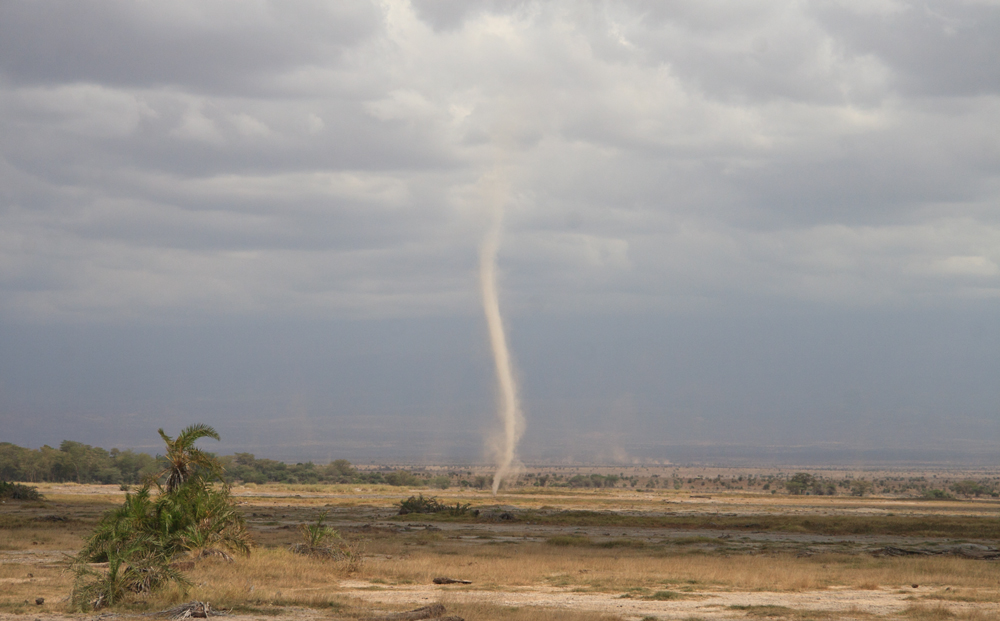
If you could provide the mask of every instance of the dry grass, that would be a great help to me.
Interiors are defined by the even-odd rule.
[[[0,612],[38,612],[64,609],[66,600],[72,583],[72,577],[64,565],[48,562],[46,563],[0,563]],[[44,598],[45,602],[41,607],[35,604],[36,598]]]
[[[435,544],[407,546],[405,541],[370,541],[369,550],[376,553],[359,576],[368,578],[377,577],[395,584],[424,584],[439,575],[450,575],[473,581],[479,587],[498,588],[544,584],[585,587],[592,590],[615,592],[639,587],[653,589],[665,587],[693,590],[709,589],[763,591],[798,591],[839,587],[863,589],[894,588],[915,583],[927,586],[947,586],[996,590],[998,572],[993,564],[952,557],[876,558],[852,555],[818,555],[800,559],[792,555],[720,555],[665,552],[661,549],[627,548],[606,549],[581,546],[555,546],[535,542],[479,545],[470,550],[466,544],[445,540]],[[440,536],[436,533],[429,533],[423,537]]]
[[[76,529],[46,527],[48,528],[0,529],[0,551],[58,550],[63,551],[74,550],[79,548],[85,535],[88,530],[84,529],[74,532]]]
[[[285,608],[302,607],[354,615],[371,606],[351,600],[338,583],[348,577],[370,582],[374,589],[413,584],[429,585],[434,577],[443,575],[472,580],[474,585],[452,589],[507,590],[544,585],[591,592],[618,593],[637,599],[658,600],[685,598],[705,592],[732,591],[784,592],[822,589],[833,586],[857,587],[877,584],[883,589],[913,589],[905,583],[964,585],[924,595],[959,602],[1000,600],[995,565],[958,558],[910,558],[874,559],[833,555],[807,558],[750,556],[725,558],[716,556],[680,554],[655,558],[631,549],[621,554],[583,547],[555,547],[540,543],[510,545],[484,545],[463,554],[442,554],[440,550],[401,546],[399,556],[372,556],[360,571],[350,576],[342,563],[296,555],[284,549],[257,549],[252,556],[231,563],[204,558],[186,573],[194,585],[184,590],[174,587],[129,606],[135,611],[158,610],[191,598],[210,602],[216,607],[260,615],[281,614]],[[29,566],[7,563],[0,565],[0,612],[32,613],[43,609],[27,603],[44,596],[46,610],[61,610],[73,580],[60,566],[51,563]],[[455,613],[470,619],[506,618],[530,620],[612,619],[603,615],[531,608],[511,609],[483,604],[456,604]],[[899,618],[921,620],[950,619],[976,621],[990,617],[974,612],[954,612],[945,604],[914,603]],[[827,613],[776,607],[751,607],[741,612],[752,618],[821,619],[841,618]]]
[[[934,606],[924,606],[918,605],[910,606],[901,613],[901,617],[909,621],[993,621],[997,618],[995,614],[975,610],[969,611],[955,611],[944,605],[939,604]]]
[[[593,613],[577,610],[570,611],[543,607],[516,607],[477,603],[473,604],[447,603],[448,614],[457,615],[469,621],[494,621],[500,618],[509,621],[620,621],[621,617],[598,613]]]
[[[988,589],[984,590],[976,589],[968,589],[947,587],[945,590],[939,590],[932,593],[920,595],[919,597],[913,599],[955,602],[1000,602],[1000,589]]]
[[[735,494],[707,501],[664,490],[640,495],[628,490],[530,490],[498,500],[478,490],[447,490],[437,495],[444,502],[471,502],[480,507],[512,502],[539,510],[514,524],[495,525],[476,521],[440,524],[445,530],[387,527],[384,519],[409,490],[384,486],[266,486],[239,487],[236,491],[262,546],[233,564],[202,558],[187,574],[193,584],[185,590],[176,587],[133,604],[133,610],[159,610],[184,600],[199,599],[258,618],[277,614],[301,616],[301,606],[324,618],[361,616],[375,605],[353,599],[341,583],[347,577],[377,590],[409,585],[425,587],[438,575],[473,581],[471,586],[452,586],[440,591],[451,613],[470,619],[514,619],[518,621],[607,620],[617,617],[581,611],[447,602],[448,592],[544,589],[607,595],[645,601],[700,600],[709,592],[769,592],[777,594],[843,589],[912,597],[905,611],[879,619],[980,621],[992,617],[977,609],[1000,600],[1000,574],[995,563],[946,556],[878,558],[858,553],[815,554],[800,559],[793,548],[739,548],[740,531],[727,541],[697,533],[685,538],[663,537],[658,529],[668,525],[769,532],[870,531],[940,532],[956,527],[950,538],[1000,527],[988,523],[979,503],[896,504],[892,508],[907,515],[870,514],[890,504],[882,499],[755,497]],[[122,492],[108,487],[59,485],[46,490],[47,502],[7,505],[0,517],[0,612],[30,613],[62,611],[73,577],[53,562],[61,551],[74,551],[105,510],[121,502]],[[364,565],[352,568],[344,563],[292,554],[285,546],[298,539],[298,525],[331,508],[347,541],[366,550]],[[803,610],[790,606],[762,606],[724,612],[734,618],[818,619],[869,619],[862,610],[843,613]],[[536,522],[544,522],[546,535],[524,537]],[[588,513],[545,515],[569,508],[588,509]],[[50,514],[65,517],[66,521],[39,521]],[[633,509],[634,513],[614,515],[603,511]],[[45,597],[44,607],[34,606],[35,597]],[[352,528],[379,521],[374,528]],[[668,516],[664,510],[684,509]],[[638,530],[623,534],[627,525]]]
[[[718,515],[710,513],[678,515],[630,514],[623,515],[613,510],[597,511],[553,511],[526,511],[516,515],[516,522],[560,526],[592,527],[696,529],[759,532],[804,533],[828,535],[871,535],[925,537],[944,537],[978,539],[1000,539],[1000,521],[993,515],[814,515]],[[431,514],[421,519],[436,522],[476,522],[472,515],[456,517],[443,514]],[[396,520],[409,520],[411,516],[397,516]]]
[[[212,602],[215,606],[227,608],[249,605],[256,606],[304,606],[320,608],[337,607],[343,605],[338,582],[347,575],[341,564],[331,560],[297,555],[285,549],[259,549],[249,557],[238,558],[232,563],[209,560],[201,561],[187,574],[194,586],[187,589],[182,597]],[[178,592],[165,592],[158,596],[164,604],[178,600]]]
[[[817,610],[800,610],[778,605],[733,605],[728,609],[739,612],[751,619],[778,619],[798,621],[831,621],[844,619],[843,613]],[[858,615],[852,613],[852,618],[860,618],[869,616],[864,614]]]

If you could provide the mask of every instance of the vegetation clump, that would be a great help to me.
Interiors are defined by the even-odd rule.
[[[38,492],[36,488],[17,483],[13,483],[0,480],[0,499],[27,500],[40,500],[44,497]]]
[[[953,496],[944,490],[940,489],[926,489],[922,495],[921,498],[925,500],[954,500]]]
[[[213,556],[231,560],[233,553],[248,554],[252,544],[243,516],[236,508],[227,486],[212,484],[222,476],[221,468],[211,455],[194,448],[195,441],[204,437],[219,438],[214,429],[205,425],[191,425],[174,440],[159,430],[167,446],[166,461],[170,465],[159,474],[166,479],[163,486],[156,480],[148,480],[135,493],[127,493],[124,504],[105,515],[74,560],[76,582],[72,597],[74,607],[83,610],[119,604],[136,595],[150,592],[170,582],[186,584],[184,577],[169,564],[178,554],[185,553],[198,557]],[[108,563],[107,570],[102,572],[93,569],[89,563]]]
[[[808,473],[800,472],[794,475],[785,485],[790,494],[795,495],[811,494],[814,495],[836,495],[836,486],[831,482],[823,480]],[[857,495],[863,495],[864,491],[862,493]]]
[[[421,494],[417,496],[412,496],[407,499],[400,502],[399,507],[398,515],[405,515],[413,513],[420,514],[429,514],[446,512],[450,515],[455,516],[460,516],[465,515],[469,512],[470,504],[463,504],[458,502],[453,506],[438,501],[436,497],[430,497],[426,498]]]
[[[978,498],[983,495],[990,495],[993,491],[992,486],[970,479],[959,481],[951,484],[950,489],[956,493],[968,497],[973,496]]]
[[[352,573],[361,568],[363,560],[362,547],[358,542],[351,542],[342,538],[339,532],[325,524],[328,513],[322,513],[313,524],[301,524],[300,531],[303,540],[290,546],[290,550],[294,553],[320,558],[326,558],[342,563],[345,571]]]
[[[330,557],[334,556],[334,547],[332,543],[340,538],[339,532],[324,524],[328,513],[324,513],[312,524],[300,524],[300,531],[304,541],[291,546],[292,552],[313,556],[325,556]]]
[[[107,450],[78,442],[66,440],[61,443],[58,449],[47,446],[34,450],[18,446],[8,442],[0,442],[0,478],[11,481],[99,483],[104,484],[137,484],[145,477],[157,472],[158,466],[155,458],[147,454],[115,449]]]

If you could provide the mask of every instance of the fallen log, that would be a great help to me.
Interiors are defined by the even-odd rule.
[[[436,619],[442,617],[446,611],[444,604],[436,603],[429,606],[422,607],[408,612],[393,613],[374,617],[367,617],[362,621],[418,621],[426,619]]]
[[[437,577],[433,579],[433,584],[472,584],[472,582],[468,580],[455,579],[447,577]]]
[[[197,618],[206,618],[210,616],[217,616],[221,613],[212,610],[209,603],[195,600],[163,611],[155,614],[167,616],[172,619]]]

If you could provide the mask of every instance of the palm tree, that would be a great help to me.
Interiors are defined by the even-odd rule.
[[[198,468],[206,470],[209,477],[221,479],[222,467],[214,457],[194,447],[194,443],[200,438],[209,437],[220,440],[218,433],[210,426],[203,424],[196,424],[186,427],[174,440],[165,434],[162,428],[157,431],[166,444],[167,450],[166,455],[169,465],[156,476],[167,475],[166,486],[166,492],[173,492],[194,474]]]

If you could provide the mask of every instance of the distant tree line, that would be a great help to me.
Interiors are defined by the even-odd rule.
[[[115,484],[138,484],[144,477],[152,475],[164,468],[162,461],[147,454],[129,450],[105,449],[67,440],[62,442],[57,450],[47,445],[35,450],[21,447],[8,442],[0,442],[0,480],[31,482],[69,482]]]
[[[523,473],[520,484],[539,487],[600,488],[628,487],[640,492],[660,489],[687,490],[692,492],[741,491],[776,494],[782,492],[794,495],[885,495],[942,500],[956,497],[1000,497],[1000,480],[996,476],[977,480],[932,476],[877,476],[870,479],[847,477],[830,478],[811,473],[693,477],[649,475],[601,474],[573,471],[566,473]],[[32,450],[6,442],[0,443],[0,481],[97,483],[129,485],[140,484],[149,476],[163,471],[168,465],[166,458],[128,450],[106,449],[64,440],[57,449],[47,446]],[[486,489],[491,487],[492,477],[467,471],[434,471],[394,469],[360,470],[344,459],[321,465],[310,462],[292,464],[242,453],[221,457],[208,453],[224,468],[224,481],[231,483],[348,484],[385,484],[394,486],[445,489],[453,486]]]
[[[312,462],[289,464],[280,461],[263,458],[259,459],[250,453],[236,453],[235,455],[222,457],[218,459],[225,470],[227,480],[260,484],[272,482],[306,484],[329,483],[386,483],[382,472],[360,473],[348,460],[338,459],[326,465],[317,465]]]
[[[169,464],[165,457],[114,448],[110,450],[67,440],[56,449],[46,445],[38,449],[29,449],[7,442],[0,443],[0,481],[47,482],[69,482],[130,485],[140,484],[148,477],[163,471]],[[314,484],[325,483],[384,484],[413,487],[428,486],[444,489],[450,486],[452,477],[443,475],[436,476],[402,470],[359,472],[349,461],[340,459],[325,465],[317,465],[311,462],[291,464],[269,459],[259,459],[249,452],[220,457],[206,453],[223,467],[225,482]],[[480,487],[488,487],[488,479],[478,476]]]

